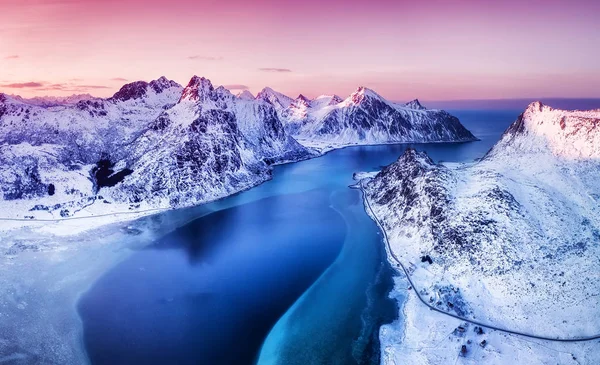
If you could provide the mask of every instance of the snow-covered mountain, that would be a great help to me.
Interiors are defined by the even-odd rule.
[[[209,80],[194,76],[184,90],[177,104],[161,113],[143,134],[132,144],[130,155],[132,173],[115,192],[122,200],[133,196],[135,201],[164,201],[168,201],[170,206],[188,205],[218,198],[253,186],[271,177],[268,164],[298,160],[310,156],[309,151],[286,134],[271,105],[263,102],[238,98],[222,87],[214,88]]]
[[[600,179],[600,111],[570,111],[558,110],[533,102],[482,160],[474,164],[457,166],[436,164],[424,153],[410,149],[394,163],[381,171],[366,186],[367,198],[388,236],[391,250],[409,270],[417,291],[438,308],[504,328],[550,337],[573,337],[600,334],[600,286]],[[381,338],[385,363],[397,363],[408,357],[415,364],[452,364],[464,344],[470,362],[492,364],[520,363],[525,358],[529,364],[555,363],[561,353],[561,363],[600,363],[600,353],[596,342],[572,344],[549,343],[541,344],[485,329],[485,335],[469,330],[461,321],[434,314],[418,300],[412,291],[403,309],[405,322],[400,329],[394,325],[383,327]]]
[[[295,100],[266,87],[255,98],[247,90],[236,96],[223,87],[214,87],[208,79],[194,76],[185,88],[164,77],[149,82],[139,81],[126,84],[109,99],[77,97],[52,103],[43,103],[0,94],[0,190],[0,206],[9,208],[13,217],[48,218],[88,215],[125,210],[135,211],[193,205],[225,196],[261,183],[270,177],[270,165],[307,158],[318,154],[316,149],[299,144],[293,134],[309,146],[320,146],[320,151],[351,144],[440,141],[465,141],[475,139],[457,119],[444,111],[424,109],[416,100],[403,106],[389,102],[369,89],[360,88],[345,100],[335,95],[325,95],[312,100],[300,94]]]
[[[1,205],[10,208],[15,217],[70,216],[82,210],[90,214],[118,209],[166,208],[192,205],[211,200],[251,187],[269,178],[271,164],[307,158],[313,153],[288,136],[271,103],[247,98],[238,98],[222,87],[214,88],[209,80],[194,76],[185,88],[163,77],[150,82],[139,81],[125,85],[109,99],[80,100],[76,103],[48,107],[30,104],[20,99],[0,94],[0,161]]]
[[[408,142],[456,142],[471,141],[476,139],[460,122],[457,118],[442,110],[431,110],[424,108],[417,99],[404,105],[388,101],[372,90],[364,87],[360,87],[345,100],[335,95],[326,95],[310,100],[302,95],[292,99],[267,87],[256,96],[273,104],[289,133],[304,144],[318,146],[329,145],[333,147],[355,144],[401,143]]]

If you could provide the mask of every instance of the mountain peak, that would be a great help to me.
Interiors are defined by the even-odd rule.
[[[329,105],[335,105],[340,103],[344,100],[341,97],[335,94],[331,96],[331,102],[330,100]]]
[[[156,80],[150,81],[149,85],[157,94],[162,92],[167,89],[172,87],[176,87],[181,88],[181,85],[176,82],[172,80],[167,79],[165,76],[162,76]]]
[[[148,82],[142,81],[136,81],[124,85],[109,99],[113,100],[122,101],[126,101],[132,99],[138,99],[143,97],[147,95]]]
[[[269,87],[265,87],[257,94],[256,99],[266,101],[272,104],[280,107],[285,108],[289,107],[294,100],[291,98],[283,94],[276,91]]]
[[[541,112],[547,110],[551,110],[553,109],[549,106],[545,105],[540,101],[534,101],[528,105],[525,111],[525,113],[534,113]]]
[[[156,93],[158,94],[171,87],[182,87],[179,84],[163,76],[156,80],[152,80],[150,83],[143,81],[136,81],[123,85],[120,90],[113,95],[109,100],[121,101],[125,101],[133,99],[139,99],[146,96],[150,88]]]
[[[263,99],[267,98],[271,96],[277,96],[281,93],[276,92],[276,91],[269,87],[265,87],[257,94],[256,98],[259,99]]]
[[[311,100],[301,94],[299,94],[299,95],[294,101],[292,105],[298,107],[307,108],[311,106]]]
[[[186,100],[197,101],[201,101],[205,100],[207,95],[214,91],[214,88],[212,84],[208,79],[194,75],[191,79],[188,84],[184,89],[181,96],[180,101]]]
[[[239,99],[246,100],[254,100],[255,98],[253,94],[248,90],[243,90],[236,95]]]
[[[420,110],[426,110],[426,108],[420,103],[418,99],[415,99],[405,104],[404,106],[411,109]]]
[[[310,99],[309,99],[302,94],[299,94],[297,98],[296,99],[296,100],[300,100],[308,103],[310,102]]]
[[[356,91],[351,94],[347,100],[351,103],[355,105],[357,105],[367,98],[373,98],[381,100],[385,100],[381,96],[371,89],[368,88],[363,86],[359,86],[356,90]]]

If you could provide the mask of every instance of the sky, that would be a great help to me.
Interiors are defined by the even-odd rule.
[[[193,75],[208,77],[215,85],[224,85],[234,92],[246,89],[256,93],[266,86],[293,96],[302,93],[309,97],[334,93],[345,97],[360,85],[369,87],[391,100],[449,100],[560,97],[600,97],[600,0],[516,0],[490,1],[482,0],[368,1],[334,0],[318,1],[226,0],[0,0],[0,92],[25,96],[64,95],[87,93],[97,96],[110,96],[125,83],[138,80],[150,81],[163,75],[185,85]]]

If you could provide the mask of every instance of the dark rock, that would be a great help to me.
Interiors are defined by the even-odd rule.
[[[110,100],[119,101],[126,101],[132,99],[138,99],[143,97],[147,95],[148,83],[144,81],[137,81],[125,85],[117,92],[113,96]]]
[[[430,264],[434,263],[433,262],[430,256],[428,255],[426,255],[421,257],[421,262],[428,262]]]
[[[117,172],[113,171],[114,163],[110,161],[107,156],[103,156],[96,164],[95,168],[92,168],[91,173],[95,183],[95,188],[97,193],[102,187],[110,187],[114,186],[123,180],[126,176],[131,174],[133,170],[126,168]]]

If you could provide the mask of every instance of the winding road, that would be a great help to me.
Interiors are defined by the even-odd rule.
[[[417,289],[410,276],[408,271],[396,255],[391,248],[385,229],[375,214],[372,208],[363,185],[363,180],[361,180],[359,184],[368,213],[376,223],[383,234],[384,239],[387,249],[391,256],[397,264],[395,269],[400,272],[399,267],[401,269],[418,298],[421,302],[432,310],[457,319],[483,327],[507,333],[536,339],[559,342],[577,342],[590,341],[600,339],[600,334],[590,336],[572,337],[552,337],[540,335],[518,331],[496,326],[492,324],[475,320],[457,315],[457,314],[442,310],[429,304],[421,295]]]

